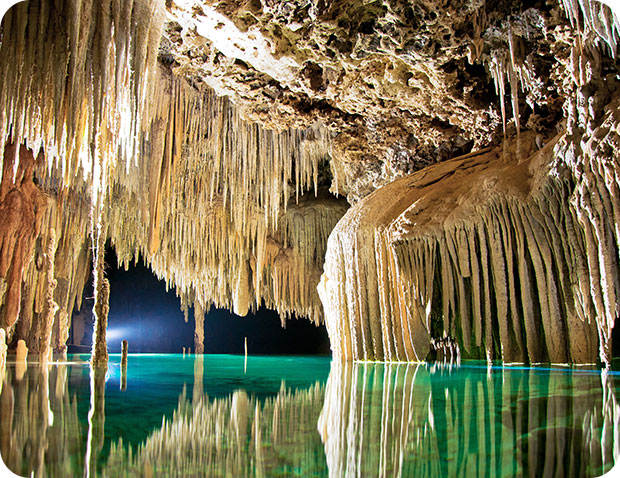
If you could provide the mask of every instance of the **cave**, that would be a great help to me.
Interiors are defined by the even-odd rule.
[[[620,324],[620,59],[620,18],[614,7],[594,0],[505,1],[349,0],[27,0],[0,4],[0,475],[48,477],[361,477],[614,476],[620,456]]]

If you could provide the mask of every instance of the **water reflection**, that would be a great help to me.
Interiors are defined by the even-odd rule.
[[[32,366],[18,372],[14,363],[8,366],[0,398],[0,454],[9,468],[22,475],[70,477],[75,476],[133,477],[138,476],[228,476],[403,477],[596,476],[610,469],[620,452],[620,408],[616,396],[616,376],[584,371],[532,369],[494,369],[468,364],[457,367],[432,368],[425,365],[389,364],[332,364],[326,385],[323,378],[307,379],[304,386],[289,387],[283,378],[279,389],[262,397],[251,382],[264,381],[264,374],[252,376],[253,365],[250,357],[247,382],[240,382],[234,391],[214,396],[204,392],[205,384],[213,391],[220,385],[210,372],[215,361],[200,357],[185,365],[176,379],[169,377],[171,387],[179,385],[175,408],[169,415],[148,407],[142,410],[132,405],[128,394],[139,385],[142,396],[155,385],[146,378],[132,382],[132,359],[129,363],[122,393],[112,378],[106,383],[106,373],[92,370],[87,364]],[[147,414],[158,414],[161,425],[144,432],[137,441],[123,440],[125,429],[153,417]]]
[[[319,428],[324,444],[330,477],[401,477],[456,477],[541,476],[574,477],[597,476],[613,467],[614,457],[620,456],[618,428],[620,410],[610,376],[593,373],[563,370],[517,369],[511,368],[489,369],[471,366],[430,368],[424,365],[384,364],[333,364],[327,386],[324,409],[319,420]]]
[[[36,476],[51,476],[68,477],[75,476],[83,470],[83,452],[82,439],[77,410],[77,401],[74,395],[71,400],[67,392],[66,367],[44,367],[32,366],[26,367],[7,366],[4,386],[0,395],[0,453],[5,464],[13,471],[22,476],[29,476],[32,472]]]

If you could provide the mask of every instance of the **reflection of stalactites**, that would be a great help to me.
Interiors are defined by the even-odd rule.
[[[91,398],[88,419],[89,424],[86,448],[85,462],[85,478],[97,475],[96,469],[97,459],[100,452],[103,446],[104,438],[105,410],[105,378],[107,371],[105,368],[95,367],[91,367],[90,376],[90,388]]]
[[[75,452],[83,448],[82,428],[77,413],[77,402],[75,397],[71,398],[67,392],[67,365],[59,364],[54,367],[30,367],[22,381],[15,381],[15,377],[8,377],[7,385],[0,395],[0,451],[2,458],[9,468],[24,476],[79,476],[84,472],[81,457],[76,457]],[[49,459],[50,453],[54,456],[54,460]],[[8,373],[13,372],[9,367]]]
[[[38,411],[39,419],[37,423],[36,438],[39,442],[36,448],[34,470],[35,477],[43,477],[45,474],[45,454],[46,448],[44,444],[47,442],[47,427],[52,425],[51,421],[52,417],[49,400],[49,368],[43,363],[34,373],[38,373],[40,377],[38,381],[39,386],[37,391],[39,395],[37,400],[39,409]]]
[[[102,474],[106,476],[139,476],[151,465],[152,476],[167,475],[174,476],[186,474],[188,470],[209,470],[209,476],[274,476],[282,474],[283,470],[293,470],[302,476],[325,476],[327,472],[321,450],[321,444],[316,435],[316,422],[323,402],[324,388],[317,383],[306,390],[291,391],[283,387],[277,396],[260,400],[241,391],[236,391],[232,397],[210,399],[195,392],[191,402],[186,397],[184,392],[179,398],[179,405],[171,419],[165,419],[160,430],[154,431],[136,450],[127,450],[121,442],[112,443],[108,461]],[[179,450],[192,450],[192,452],[179,454]]]
[[[454,367],[437,368],[414,364],[361,364],[333,362],[318,427],[324,446],[330,477],[352,476],[399,477],[403,476],[427,477],[464,476],[472,461],[471,451],[476,449],[476,463],[483,463],[483,476],[500,476],[503,470],[510,469],[512,475],[530,474],[534,476],[596,476],[609,469],[620,456],[620,407],[606,373],[602,373],[602,385],[596,374],[563,370],[545,371],[529,371],[505,369],[501,372],[479,373]],[[514,396],[530,397],[536,391],[531,401],[524,398],[515,402]],[[582,392],[565,394],[572,389]]]
[[[0,391],[0,416],[3,418],[0,421],[0,454],[4,462],[9,466],[11,466],[11,461],[15,455],[14,446],[14,441],[12,437],[13,433],[14,409],[14,391],[10,381],[7,376],[6,384]]]
[[[196,353],[194,360],[194,380],[193,393],[192,397],[195,404],[198,400],[202,398],[204,394],[203,387],[204,361],[204,355]]]
[[[324,446],[330,477],[357,476],[398,477],[402,475],[404,459],[411,444],[409,440],[419,435],[426,425],[411,428],[415,422],[420,422],[418,415],[428,409],[424,391],[429,392],[428,384],[423,386],[414,397],[413,383],[420,365],[383,364],[355,364],[348,362],[333,362],[326,390],[324,406],[318,422],[318,427]],[[375,447],[381,443],[379,453],[375,450],[371,451],[369,447]]]

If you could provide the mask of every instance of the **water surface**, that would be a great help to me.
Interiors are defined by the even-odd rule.
[[[126,375],[121,373],[119,355],[111,355],[107,374],[91,372],[87,355],[71,355],[66,363],[57,363],[43,369],[32,363],[25,370],[9,362],[0,397],[0,452],[5,463],[18,474],[57,477],[85,476],[292,477],[428,477],[597,476],[609,470],[620,453],[620,415],[618,375],[594,370],[563,368],[490,367],[478,362],[465,362],[457,367],[404,364],[341,364],[324,357],[248,357],[225,355],[186,356],[178,355],[130,355]]]

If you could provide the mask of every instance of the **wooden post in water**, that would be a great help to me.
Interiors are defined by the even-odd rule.
[[[127,365],[128,345],[128,344],[127,340],[123,340],[121,346],[121,367],[126,369]]]
[[[247,347],[247,336],[245,337],[244,346],[244,357],[245,355],[244,364],[244,373],[248,372],[247,371],[247,354],[248,356]]]
[[[127,386],[127,362],[128,348],[128,344],[127,340],[123,340],[121,346],[121,380],[120,387],[121,391],[125,391]]]

